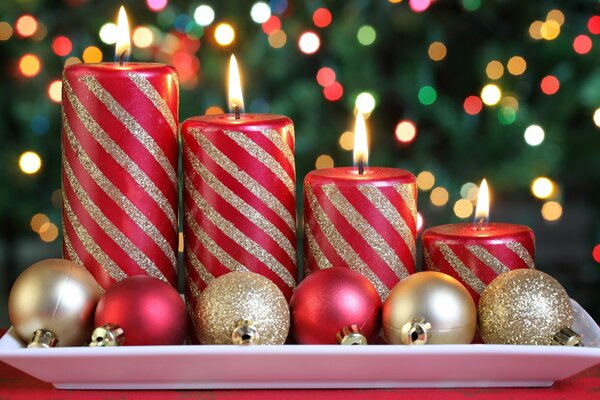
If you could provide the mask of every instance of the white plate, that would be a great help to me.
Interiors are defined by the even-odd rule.
[[[326,346],[304,345],[269,346],[167,346],[143,347],[25,349],[10,329],[0,341],[0,360],[58,388],[65,389],[231,389],[258,388],[375,388],[406,387],[478,387],[551,386],[554,381],[567,378],[600,362],[600,329],[584,310],[575,303],[577,317],[574,328],[581,333],[588,347],[575,348],[551,346],[462,345],[403,346],[389,345],[359,346]]]

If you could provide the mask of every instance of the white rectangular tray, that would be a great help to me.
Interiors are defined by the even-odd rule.
[[[581,309],[574,328],[583,332],[589,347],[482,345],[441,345],[419,346],[379,345],[364,346],[296,345],[274,346],[172,346],[138,347],[27,349],[16,339],[11,328],[0,341],[0,360],[58,388],[65,389],[233,389],[256,388],[357,388],[426,387],[476,387],[551,386],[554,381],[567,378],[600,362],[600,331],[594,321]]]

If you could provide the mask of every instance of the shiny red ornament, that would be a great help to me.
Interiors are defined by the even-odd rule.
[[[290,302],[291,318],[291,331],[297,342],[301,344],[337,344],[336,336],[343,328],[356,325],[360,331],[367,339],[369,343],[375,339],[380,330],[382,301],[374,287],[367,278],[352,270],[338,267],[316,271],[303,280],[294,293]]]
[[[111,286],[104,294],[97,306],[95,317],[95,326],[99,327],[109,323],[115,324],[123,329],[125,338],[124,345],[177,345],[182,344],[187,332],[187,314],[185,305],[177,290],[165,282],[149,276],[134,276],[126,279]]]

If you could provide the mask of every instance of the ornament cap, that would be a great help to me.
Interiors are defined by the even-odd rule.
[[[125,332],[118,324],[108,323],[100,327],[97,327],[92,333],[91,342],[89,343],[89,347],[106,347],[121,346],[125,341]]]
[[[344,327],[338,332],[336,336],[337,340],[340,345],[367,345],[368,343],[366,338],[359,329],[357,325],[353,324],[354,325]]]
[[[403,344],[412,345],[421,345],[426,344],[431,334],[432,324],[423,317],[419,317],[411,320],[403,325],[401,329],[401,339]]]
[[[554,335],[553,340],[554,344],[558,345],[567,346],[576,346],[581,347],[585,346],[581,342],[581,336],[576,332],[569,328],[564,328]]]
[[[233,344],[242,345],[253,345],[260,344],[260,336],[257,328],[252,320],[247,319],[245,320],[239,320],[236,324],[234,329],[232,333],[232,340]]]
[[[59,340],[57,336],[52,332],[48,330],[40,329],[34,332],[26,348],[53,348],[59,346]]]

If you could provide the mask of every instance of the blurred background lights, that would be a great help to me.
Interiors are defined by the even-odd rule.
[[[224,110],[218,106],[211,106],[207,108],[205,112],[205,115],[212,115],[223,114],[224,112]]]
[[[315,162],[315,165],[316,169],[332,168],[334,166],[334,162],[333,158],[329,155],[325,154],[318,156]]]
[[[477,201],[478,190],[478,186],[474,183],[470,182],[467,182],[461,186],[460,192],[461,198],[465,199],[473,203]]]
[[[34,232],[39,233],[40,229],[43,225],[48,223],[50,222],[48,218],[45,214],[40,213],[34,214],[31,219],[30,224],[31,227]]]
[[[282,14],[287,10],[288,6],[288,1],[286,0],[270,0],[269,3],[271,9],[273,13],[280,14]]]
[[[101,50],[97,47],[93,46],[90,46],[86,48],[85,49],[82,56],[84,64],[85,63],[98,63],[102,61],[102,54]]]
[[[542,79],[541,84],[540,82],[540,87],[543,93],[547,95],[552,95],[556,93],[559,89],[560,87],[560,83],[558,79],[554,76],[552,75],[548,75]]]
[[[362,25],[364,26],[360,27],[357,33],[357,38],[360,44],[367,46],[371,45],[376,39],[376,32],[374,28],[372,26],[368,25]]]
[[[252,20],[256,23],[261,24],[267,21],[271,16],[271,9],[267,3],[263,2],[256,2],[252,7],[250,13]]]
[[[19,69],[22,75],[26,77],[34,77],[40,72],[41,68],[41,62],[38,56],[31,54],[26,54],[21,57],[19,64]]]
[[[581,54],[586,54],[590,52],[592,48],[592,41],[589,36],[583,34],[576,37],[573,42],[573,48],[576,53]]]
[[[195,9],[194,14],[194,19],[199,25],[203,26],[207,26],[211,24],[214,20],[215,16],[214,10],[210,6],[206,5],[200,5]]]
[[[263,32],[267,35],[276,30],[280,30],[281,28],[281,20],[276,16],[271,16],[266,22],[261,25]]]
[[[453,209],[454,212],[457,217],[462,218],[467,218],[471,216],[474,208],[472,202],[466,199],[459,199],[459,200],[455,202]]]
[[[597,108],[594,113],[593,116],[593,120],[595,125],[600,128],[600,108]]]
[[[275,30],[268,34],[268,41],[271,47],[275,48],[279,48],[283,47],[286,43],[287,41],[287,37],[285,33],[281,30]]]
[[[57,239],[59,233],[58,228],[55,224],[54,224],[50,222],[44,224],[40,227],[39,234],[41,240],[48,243],[53,241]]]
[[[560,32],[560,24],[557,22],[553,20],[548,20],[542,24],[540,31],[542,38],[546,40],[553,40],[557,38],[559,36]]]
[[[115,44],[117,39],[117,28],[116,24],[112,23],[105,23],[101,28],[99,32],[99,36],[102,42],[109,45]]]
[[[600,16],[596,15],[597,16],[592,16],[588,21],[588,22],[587,26],[590,33],[596,35],[600,34]]]
[[[356,109],[363,114],[368,114],[372,112],[376,105],[376,102],[374,97],[371,93],[367,92],[363,92],[356,96],[355,105]]]
[[[482,109],[483,105],[481,99],[477,96],[471,95],[466,98],[463,104],[463,107],[466,113],[471,115],[475,115],[479,113]]]
[[[67,37],[63,36],[57,36],[52,43],[52,49],[55,54],[59,56],[67,56],[72,50],[72,43]]]
[[[524,58],[520,56],[513,56],[508,60],[507,67],[509,73],[516,76],[521,75],[525,72],[527,65],[527,64]]]
[[[529,32],[530,36],[534,39],[538,40],[542,39],[542,32],[541,34],[542,27],[544,23],[541,21],[535,21],[530,25]]]
[[[595,262],[600,263],[600,244],[597,244],[594,248],[592,254],[592,256]]]
[[[498,121],[503,125],[509,125],[513,123],[516,119],[516,112],[513,108],[504,106],[501,106],[498,111]]]
[[[436,187],[431,191],[430,198],[431,203],[436,206],[440,207],[446,205],[449,199],[449,194],[447,190],[443,187]]]
[[[409,6],[413,12],[422,12],[426,10],[431,4],[431,0],[409,0]]]
[[[443,42],[435,42],[431,43],[428,49],[428,55],[431,60],[436,61],[440,61],[444,59],[446,57],[447,53],[447,49]]]
[[[153,43],[154,37],[152,30],[147,27],[137,27],[134,31],[132,39],[136,47],[141,48],[147,48]]]
[[[561,204],[555,201],[549,201],[544,203],[541,209],[541,213],[543,218],[548,221],[555,221],[561,218],[563,211]]]
[[[500,103],[501,106],[510,108],[514,110],[515,112],[518,111],[519,107],[519,103],[517,99],[515,97],[511,96],[506,96],[504,97],[503,97]]]
[[[316,79],[319,85],[323,87],[327,87],[335,82],[336,76],[335,72],[331,68],[327,67],[323,67],[318,70],[316,77]]]
[[[64,67],[68,67],[67,66],[79,63],[81,63],[81,60],[77,57],[69,57],[65,60]]]
[[[435,89],[431,86],[424,86],[419,89],[418,96],[419,102],[424,105],[430,105],[434,103],[436,101],[437,97],[437,93]]]
[[[503,64],[496,60],[493,60],[488,63],[486,67],[486,74],[490,79],[494,80],[498,79],[502,76],[504,72],[504,69]]]
[[[489,84],[484,86],[481,92],[481,98],[483,102],[487,105],[492,106],[498,103],[501,99],[502,94],[500,89],[497,85],[493,84]]]
[[[546,17],[547,21],[553,21],[560,25],[564,23],[565,18],[563,12],[557,9],[554,9],[548,12]]]
[[[226,23],[220,23],[216,28],[214,32],[214,36],[217,43],[222,46],[227,46],[231,44],[235,38],[235,32],[233,28],[230,24]]]
[[[57,103],[61,103],[62,93],[62,81],[60,80],[56,80],[52,82],[51,83],[48,88],[48,95],[51,100]]]
[[[315,25],[316,26],[320,28],[324,28],[330,25],[332,21],[332,15],[330,11],[328,9],[324,8],[318,8],[313,14],[312,18]]]
[[[146,3],[149,9],[153,11],[157,12],[162,10],[167,6],[168,0],[146,0]]]
[[[40,157],[36,152],[31,151],[27,151],[22,153],[19,159],[19,166],[22,172],[26,174],[34,174],[36,173],[41,169],[42,161]]]
[[[429,190],[434,186],[435,182],[435,178],[433,174],[429,171],[421,171],[417,176],[416,182],[419,189],[425,191]]]
[[[543,128],[538,125],[531,125],[526,128],[524,134],[524,138],[527,144],[531,146],[538,146],[544,141],[545,135]]]
[[[409,143],[413,141],[416,137],[417,131],[415,124],[411,121],[407,120],[403,120],[396,125],[395,132],[395,139],[401,143]]]
[[[342,85],[338,82],[335,82],[330,85],[324,88],[323,91],[324,96],[327,100],[332,101],[336,101],[340,99],[343,95],[344,90]]]
[[[8,23],[3,21],[1,22],[0,23],[0,41],[5,41],[9,39],[12,35],[13,31],[12,26]]]
[[[551,197],[555,192],[555,185],[549,178],[545,177],[538,177],[532,182],[531,187],[532,194],[536,197],[540,199],[546,199]]]
[[[417,231],[419,231],[423,228],[424,224],[424,220],[421,213],[419,212],[417,212],[416,225]]]
[[[313,54],[319,49],[320,45],[320,41],[319,36],[315,33],[311,31],[306,31],[299,37],[298,45],[301,51],[306,54]]]
[[[468,11],[475,11],[480,8],[481,4],[481,0],[462,0],[462,4],[464,9]]]
[[[354,140],[354,133],[351,131],[345,131],[340,135],[339,142],[341,148],[348,151],[353,150]]]
[[[25,37],[32,37],[38,28],[38,24],[36,20],[33,16],[29,15],[23,15],[17,19],[15,25],[16,31],[20,36]]]

